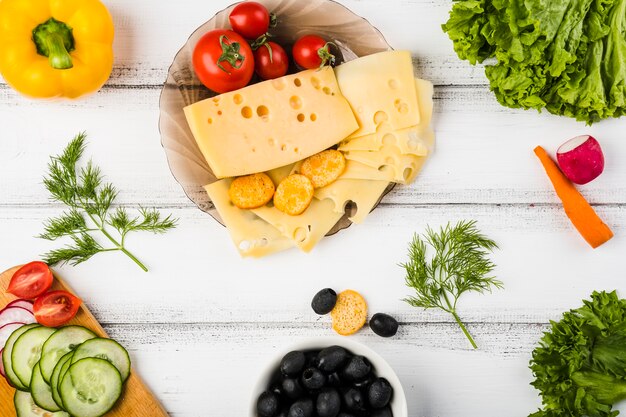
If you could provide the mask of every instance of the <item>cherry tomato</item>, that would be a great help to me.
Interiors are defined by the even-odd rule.
[[[267,42],[261,46],[254,52],[255,64],[255,72],[264,80],[274,79],[283,76],[287,73],[289,65],[289,59],[284,49],[279,45],[273,42]]]
[[[201,82],[208,88],[218,93],[223,93],[239,89],[246,86],[250,81],[254,72],[254,58],[252,50],[245,40],[235,32],[227,30],[214,30],[205,34],[199,41],[194,50],[192,60],[195,71]]]
[[[33,299],[44,293],[51,287],[53,280],[53,275],[46,263],[37,261],[27,264],[18,269],[13,275],[6,291],[20,298],[27,299]]]
[[[39,324],[49,327],[58,327],[70,321],[77,313],[82,301],[67,291],[52,291],[38,297],[34,304],[34,312],[35,318]]]
[[[331,44],[320,37],[315,35],[305,35],[299,39],[294,45],[292,51],[295,62],[301,67],[307,69],[315,69],[329,64],[332,65],[335,63],[335,57],[330,51],[330,46]]]
[[[253,1],[248,1],[237,4],[229,16],[230,23],[233,30],[242,36],[247,39],[254,40],[267,33],[270,26],[271,18],[270,14],[266,8],[261,4]]]

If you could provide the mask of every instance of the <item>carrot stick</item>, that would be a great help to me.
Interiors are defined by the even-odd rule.
[[[566,213],[569,218],[578,231],[587,242],[595,249],[605,243],[613,237],[613,233],[610,229],[599,217],[591,206],[569,180],[561,171],[557,165],[542,147],[538,146],[534,150],[549,177],[558,196],[561,200]]]

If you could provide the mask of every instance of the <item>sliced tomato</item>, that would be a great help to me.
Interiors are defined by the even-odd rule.
[[[39,324],[49,327],[58,327],[70,321],[77,313],[82,301],[72,294],[66,291],[53,291],[45,294],[36,299],[34,306],[34,314],[36,319]]]
[[[289,65],[289,59],[284,49],[276,43],[271,41],[262,45],[254,52],[255,62],[255,72],[264,80],[275,79],[283,76],[287,73]]]
[[[37,261],[26,264],[18,269],[13,275],[6,291],[20,298],[27,299],[34,299],[47,291],[51,287],[53,280],[53,275],[46,263]]]

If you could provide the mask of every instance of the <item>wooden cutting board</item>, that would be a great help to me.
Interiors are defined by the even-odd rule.
[[[168,415],[162,406],[133,370],[125,384],[122,396],[114,408],[105,417],[167,417]],[[75,317],[68,324],[83,326],[91,330],[101,337],[107,337],[106,333],[83,303]],[[0,416],[5,417],[15,416],[16,412],[13,403],[14,390],[0,375]],[[0,309],[17,298],[5,292],[11,278],[19,265],[0,274]],[[74,292],[57,275],[52,289]]]

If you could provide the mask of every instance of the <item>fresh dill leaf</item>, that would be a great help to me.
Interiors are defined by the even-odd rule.
[[[47,264],[68,263],[76,265],[89,259],[98,253],[113,251],[121,251],[129,257],[146,272],[147,268],[124,246],[127,233],[138,231],[146,231],[158,234],[163,233],[177,226],[177,220],[169,215],[163,219],[157,210],[140,207],[137,216],[131,217],[125,208],[117,208],[113,213],[109,213],[118,193],[117,189],[110,183],[105,183],[101,170],[90,161],[83,167],[78,166],[86,147],[86,134],[80,133],[71,141],[60,155],[51,157],[48,167],[48,175],[42,180],[52,200],[62,202],[70,209],[57,217],[49,219],[44,223],[44,232],[38,237],[49,240],[54,240],[65,237],[71,237],[72,243],[43,255]],[[89,233],[100,232],[113,246],[104,247]]]
[[[415,235],[409,247],[409,262],[400,265],[406,270],[406,285],[414,289],[416,294],[405,299],[409,305],[427,309],[436,308],[451,313],[474,348],[478,347],[456,312],[458,300],[463,293],[472,291],[482,293],[490,291],[494,288],[502,289],[502,283],[491,275],[496,265],[487,257],[498,247],[496,243],[479,232],[474,221],[462,221],[453,226],[449,224],[436,232],[429,227],[423,236]],[[428,259],[429,252],[428,245],[435,253]]]
[[[62,248],[50,251],[43,256],[43,261],[50,265],[71,263],[72,267],[86,261],[98,253],[106,251],[92,236],[86,233],[81,233],[76,235],[72,235],[73,244],[64,246]]]

